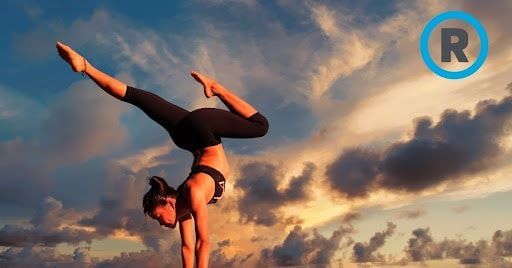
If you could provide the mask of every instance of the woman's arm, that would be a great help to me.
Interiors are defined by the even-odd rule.
[[[181,251],[183,267],[186,268],[192,268],[194,264],[194,224],[190,213],[185,216],[179,219],[179,225],[182,244]]]
[[[194,218],[195,223],[196,239],[196,252],[197,268],[207,268],[208,266],[209,253],[210,247],[208,229],[208,224],[207,205],[204,196],[204,191],[199,187],[189,187],[189,191],[191,211]]]

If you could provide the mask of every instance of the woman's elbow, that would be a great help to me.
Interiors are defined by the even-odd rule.
[[[205,249],[209,249],[210,247],[210,241],[207,239],[198,239],[196,242],[196,250],[203,249],[203,250]]]
[[[182,251],[187,252],[193,252],[194,249],[193,244],[184,244],[182,243],[181,247]]]

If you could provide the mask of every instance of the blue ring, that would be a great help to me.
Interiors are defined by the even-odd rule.
[[[429,69],[438,75],[448,79],[457,79],[464,78],[474,73],[483,65],[488,53],[488,39],[486,31],[480,22],[470,14],[462,11],[448,11],[438,15],[431,19],[425,27],[421,35],[420,42],[420,50],[423,60]],[[446,20],[451,20],[454,19],[463,20],[474,27],[479,35],[481,50],[477,59],[470,67],[460,71],[448,71],[439,67],[432,59],[428,50],[428,44],[430,36],[435,27]]]

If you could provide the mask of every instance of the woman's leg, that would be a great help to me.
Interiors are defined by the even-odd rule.
[[[84,72],[101,88],[106,92],[111,95],[122,101],[130,103],[138,107],[152,119],[165,128],[169,130],[182,118],[188,113],[188,111],[167,101],[155,94],[136,88],[129,86],[122,82],[97,69],[84,58],[68,46],[58,42],[57,47],[60,56],[71,65],[72,69],[76,72]]]
[[[127,86],[125,96],[120,100],[133,104],[139,108],[152,119],[163,127],[168,131],[171,131],[178,122],[190,112],[170,102],[153,93],[137,88],[131,86]]]
[[[91,64],[82,56],[76,52],[70,47],[62,43],[58,42],[56,46],[59,54],[71,67],[75,72],[83,72],[87,74],[96,84],[106,92],[111,95],[118,99],[122,99],[126,92],[127,85],[120,81],[104,73],[97,69]]]
[[[206,76],[196,72],[192,72],[193,77],[204,86],[206,96],[210,97],[214,95],[219,97],[224,104],[229,108],[230,112],[220,109],[214,109],[210,108],[204,109],[196,116],[196,121],[200,121],[208,127],[216,135],[221,137],[240,138],[251,138],[264,136],[267,132],[269,127],[267,119],[252,106],[214,80]]]
[[[249,138],[262,137],[267,133],[269,126],[267,119],[261,114],[257,112],[249,117],[245,118],[239,115],[223,109],[211,108],[202,108],[191,112],[187,119],[193,121],[195,126],[194,129],[203,137],[202,139],[211,141],[216,140],[220,137],[237,138]]]
[[[206,97],[210,97],[214,95],[219,97],[221,100],[228,108],[231,112],[236,113],[245,118],[248,118],[256,113],[257,111],[254,107],[237,96],[230,91],[219,83],[203,74],[194,71],[191,74],[195,79],[203,85],[205,92]]]

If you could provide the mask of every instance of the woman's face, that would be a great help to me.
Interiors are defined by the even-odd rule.
[[[157,220],[160,224],[170,228],[175,228],[176,222],[176,212],[174,208],[172,207],[170,203],[166,203],[166,205],[161,205],[156,207],[150,215],[153,219]]]

